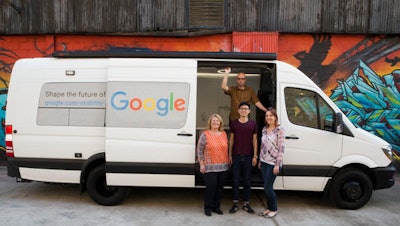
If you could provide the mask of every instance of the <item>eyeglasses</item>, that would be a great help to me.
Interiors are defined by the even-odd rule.
[[[239,108],[239,110],[243,110],[243,111],[247,110],[251,110],[248,108]]]
[[[245,78],[235,78],[238,80],[245,80]]]

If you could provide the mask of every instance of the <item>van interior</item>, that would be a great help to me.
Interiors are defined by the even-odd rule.
[[[224,122],[224,128],[229,138],[229,128],[230,96],[226,95],[222,89],[221,84],[224,72],[226,67],[231,67],[231,72],[228,78],[228,86],[232,86],[236,85],[236,75],[241,72],[246,73],[246,85],[254,89],[261,103],[267,108],[276,106],[275,88],[276,76],[276,69],[275,64],[271,63],[238,62],[214,61],[199,61],[198,65],[197,88],[197,101],[196,124],[196,142],[201,132],[207,128],[207,121],[209,116],[214,113],[220,114]],[[260,145],[261,135],[261,131],[264,125],[264,119],[265,113],[257,108],[254,104],[250,104],[251,113],[249,117],[257,122],[258,130],[258,145]],[[261,183],[259,175],[259,173],[253,173],[253,177],[259,177],[259,178],[251,181]],[[259,171],[255,167],[254,171]],[[201,183],[196,180],[196,184]],[[201,177],[197,176],[195,177],[201,179]],[[196,170],[198,168],[196,163]]]

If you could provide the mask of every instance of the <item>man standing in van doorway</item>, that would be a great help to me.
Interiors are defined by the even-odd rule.
[[[252,169],[257,163],[257,126],[254,120],[249,119],[250,109],[250,104],[246,102],[241,102],[238,106],[238,111],[240,118],[232,121],[230,127],[229,150],[229,160],[232,165],[233,181],[233,185],[232,189],[233,195],[233,205],[229,212],[234,213],[239,210],[239,186],[242,178],[243,183],[243,199],[244,203],[242,208],[249,213],[254,213],[254,210],[250,207],[251,183],[251,177]]]
[[[259,100],[254,91],[251,87],[246,86],[246,76],[244,72],[239,72],[236,77],[236,86],[232,86],[228,87],[228,76],[231,71],[231,67],[226,67],[225,70],[224,76],[222,80],[221,87],[224,90],[225,94],[231,96],[231,104],[229,118],[230,123],[234,120],[239,118],[240,114],[238,113],[238,109],[239,103],[244,102],[252,103],[256,105],[262,111],[266,112],[267,110]]]

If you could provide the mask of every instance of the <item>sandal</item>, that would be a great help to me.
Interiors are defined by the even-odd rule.
[[[259,212],[259,214],[257,215],[264,217],[266,217],[271,211],[267,209],[268,210],[266,210],[263,212]]]
[[[276,216],[277,212],[278,211],[271,211],[266,215],[264,216],[267,218],[272,218]]]
[[[251,205],[245,204],[242,209],[249,213],[253,214],[255,211],[249,206]]]

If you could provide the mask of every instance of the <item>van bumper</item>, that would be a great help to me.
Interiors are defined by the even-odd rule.
[[[373,174],[375,179],[374,190],[389,188],[393,186],[395,182],[394,177],[394,173],[396,172],[396,168],[395,167],[393,164],[390,165],[386,167],[381,167],[373,169]]]
[[[10,177],[15,177],[20,178],[20,174],[19,169],[16,163],[14,158],[8,158],[6,159],[7,165],[7,175]]]

